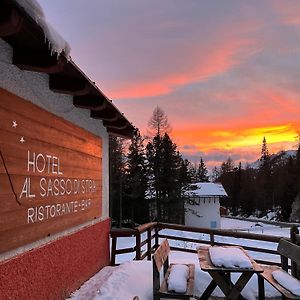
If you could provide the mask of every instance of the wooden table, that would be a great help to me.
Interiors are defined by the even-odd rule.
[[[222,291],[225,295],[227,299],[245,299],[241,296],[241,292],[252,276],[253,274],[262,273],[263,269],[248,255],[242,247],[234,246],[222,246],[227,248],[229,247],[240,248],[249,258],[252,264],[253,268],[251,269],[231,268],[217,267],[212,264],[209,253],[209,247],[200,247],[197,251],[201,269],[209,274],[212,278],[212,280],[200,298],[201,299],[208,299],[216,287],[219,286]],[[235,284],[232,283],[231,278],[231,273],[242,273],[238,279]]]

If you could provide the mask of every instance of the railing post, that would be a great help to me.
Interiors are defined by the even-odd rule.
[[[111,265],[113,266],[115,265],[116,253],[116,249],[117,239],[114,235],[112,238],[112,243],[111,258]]]
[[[292,243],[297,244],[296,241],[296,235],[299,234],[299,230],[298,230],[297,226],[293,225],[290,230],[290,238]],[[297,278],[298,274],[298,268],[297,264],[293,261],[291,263],[291,274],[295,277]]]
[[[148,228],[147,233],[147,260],[151,260],[151,237],[152,229],[150,228]]]
[[[136,260],[141,260],[141,235],[139,231],[137,230],[135,234],[136,234]]]
[[[293,225],[290,230],[290,236],[291,242],[296,244],[296,235],[299,234],[299,230],[298,230],[297,226]]]
[[[210,232],[210,242],[211,246],[214,246],[214,233],[212,232]]]
[[[159,247],[159,242],[158,233],[159,231],[158,224],[156,224],[155,229],[155,248],[154,246],[155,250]]]

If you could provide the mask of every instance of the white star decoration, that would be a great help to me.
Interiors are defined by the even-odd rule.
[[[12,121],[12,127],[15,128],[18,126],[17,122],[16,121]]]
[[[21,144],[25,143],[25,140],[23,136],[20,138],[20,143],[23,143]]]

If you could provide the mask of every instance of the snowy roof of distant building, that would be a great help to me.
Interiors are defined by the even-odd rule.
[[[219,196],[224,197],[228,196],[226,192],[221,183],[209,183],[199,182],[194,184],[196,188],[195,190],[190,191],[189,196],[197,196],[201,197],[206,196]]]

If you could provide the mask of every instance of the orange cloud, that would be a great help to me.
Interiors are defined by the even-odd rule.
[[[204,130],[189,129],[183,130],[173,130],[172,134],[177,142],[179,146],[184,153],[199,151],[206,153],[217,149],[231,151],[231,150],[238,151],[242,150],[245,151],[251,149],[256,149],[260,147],[264,136],[266,137],[269,146],[272,151],[274,145],[275,150],[284,147],[290,147],[296,143],[296,138],[298,134],[299,124],[287,123],[289,124],[274,125],[265,127],[219,130],[212,129]],[[194,148],[185,148],[184,145],[194,145]]]
[[[173,135],[181,152],[185,156],[191,161],[195,163],[199,161],[202,156],[207,166],[211,171],[215,166],[219,167],[229,156],[235,161],[236,165],[240,162],[244,164],[253,162],[260,157],[261,147],[263,137],[266,137],[270,153],[276,153],[283,150],[295,149],[297,144],[296,139],[300,125],[289,123],[288,124],[276,125],[264,127],[250,128],[244,128],[236,130],[231,129],[225,130],[208,129],[206,130],[188,130],[172,131]]]

